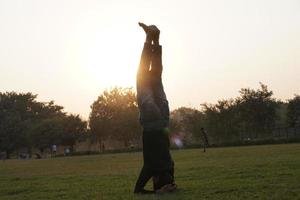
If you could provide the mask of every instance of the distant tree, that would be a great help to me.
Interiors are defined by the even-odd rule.
[[[208,133],[209,140],[213,143],[224,143],[231,142],[235,141],[239,139],[239,135],[237,121],[237,107],[236,103],[234,99],[230,99],[228,100],[222,100],[218,101],[218,103],[214,105],[212,104],[202,104],[203,108],[204,118],[204,126],[202,127],[205,127],[209,134]]]
[[[53,101],[49,102],[38,102],[36,99],[37,95],[33,95],[32,93],[22,93],[8,92],[4,93],[0,93],[0,151],[6,151],[8,156],[13,152],[21,149],[26,148],[30,155],[33,147],[42,148],[50,147],[53,143],[59,144],[68,141],[72,146],[71,138],[69,134],[76,134],[82,129],[82,125],[86,127],[86,122],[79,122],[78,116],[68,116],[63,111],[63,107],[61,106],[55,105]]]
[[[135,139],[139,136],[140,128],[138,120],[138,110],[136,100],[136,96],[131,88],[122,88],[116,87],[108,91],[104,91],[92,105],[91,108],[92,110],[90,114],[89,120],[89,124],[91,132],[94,136],[96,140],[100,143],[107,139],[118,140],[124,142],[124,146],[128,146],[130,141]]]
[[[175,117],[177,117],[175,112],[177,111],[175,110],[171,112],[170,115],[169,126],[171,133],[176,133],[180,131],[181,131],[182,123]]]
[[[170,116],[170,126],[171,132],[176,134],[181,133],[183,134],[183,142],[187,144],[190,143],[196,139],[200,138],[201,134],[201,128],[203,125],[203,113],[196,109],[184,107],[181,107],[177,109],[172,111]]]
[[[64,133],[64,126],[63,128],[64,123],[63,122],[64,118],[61,116],[54,116],[56,117],[46,118],[41,120],[34,124],[31,128],[31,134],[32,138],[33,146],[39,149],[43,149],[50,148],[53,144],[57,144],[57,145],[61,143],[61,140]]]
[[[252,138],[256,138],[260,135],[267,134],[271,132],[275,125],[276,119],[277,118],[276,113],[276,109],[279,105],[277,101],[273,97],[272,99],[273,92],[269,90],[266,85],[260,83],[261,88],[257,90],[250,89],[248,88],[244,88],[240,90],[240,97],[236,98],[236,103],[238,107],[238,114],[239,126],[241,130],[244,130],[249,133],[248,137]]]
[[[80,115],[72,115],[72,114],[64,117],[62,122],[63,124],[63,132],[61,136],[61,144],[66,146],[70,146],[73,151],[74,147],[77,141],[84,140],[87,134],[87,122],[82,120],[79,116]]]
[[[276,117],[277,115],[275,126],[278,127],[287,127],[288,125],[288,121],[287,116],[288,111],[287,106],[288,108],[288,103],[286,102],[281,101],[277,101],[278,107],[277,105],[276,112]]]
[[[280,102],[276,101],[272,96],[273,92],[269,90],[266,85],[260,83],[261,88],[257,90],[246,88],[242,88],[240,91],[240,96],[234,99],[225,100],[221,100],[216,104],[202,104],[203,108],[205,127],[208,131],[211,143],[234,143],[245,138],[256,138],[270,134],[275,125],[276,121],[278,117]]]
[[[36,117],[36,112],[38,112],[34,109],[37,102],[35,101],[36,95],[29,93],[22,93],[18,94],[14,92],[8,92],[4,93],[0,93],[0,147],[1,151],[6,151],[8,156],[14,151],[27,146],[30,150],[30,142],[31,140],[28,132],[28,128]]]
[[[73,149],[75,143],[85,136],[87,132],[87,122],[83,121],[78,115],[69,115],[63,114],[65,115],[58,115],[43,119],[33,125],[31,129],[33,144],[36,148],[41,149],[50,148],[53,144],[69,146]]]
[[[29,125],[27,130],[28,140],[30,143],[29,147],[35,147],[39,149],[51,148],[52,144],[60,144],[61,139],[64,132],[63,130],[64,128],[61,121],[66,117],[66,113],[62,111],[64,107],[54,104],[54,100],[49,102],[36,102],[32,105],[32,109],[35,113],[35,117],[31,120],[31,124]]]
[[[296,96],[292,99],[288,100],[287,113],[287,121],[289,125],[293,127],[298,126],[300,125],[300,96],[298,95],[294,95]]]

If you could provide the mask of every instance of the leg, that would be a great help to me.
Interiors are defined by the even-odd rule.
[[[163,68],[162,63],[162,47],[159,45],[154,45],[152,55],[151,74],[151,85],[153,96],[154,99],[156,104],[159,108],[161,115],[162,118],[167,121],[169,120],[169,107],[167,98],[164,89],[162,81],[162,72]]]
[[[143,24],[140,23],[140,26],[142,26],[146,33],[146,41],[143,49],[139,67],[137,75],[137,102],[139,107],[140,113],[140,118],[142,125],[146,124],[144,122],[156,121],[160,119],[161,117],[160,110],[156,104],[153,97],[153,91],[151,83],[151,77],[150,68],[152,56],[153,48],[152,42],[154,29],[150,28],[153,26],[147,26]]]
[[[146,100],[153,95],[152,94],[150,82],[150,69],[152,53],[152,33],[149,33],[148,26],[145,25],[141,23],[139,23],[141,27],[142,26],[146,33],[146,40],[143,48],[139,66],[137,74],[137,98],[139,106]]]
[[[151,74],[151,83],[153,91],[156,97],[163,99],[166,99],[166,95],[164,91],[162,80],[162,72],[163,68],[162,63],[162,48],[159,44],[159,46],[154,46],[152,55]]]
[[[151,76],[155,79],[161,80],[162,70],[162,46],[158,45],[153,45],[152,61],[151,68]]]
[[[153,92],[155,97],[159,99],[161,99],[167,101],[163,86],[162,81],[162,72],[163,68],[162,63],[162,47],[163,46],[159,45],[159,36],[160,32],[159,29],[156,28],[156,30],[153,37],[154,38],[153,41],[154,45],[153,46],[151,65],[151,83]]]
[[[152,63],[151,72],[157,75],[157,77],[160,77],[162,72],[161,52],[161,47],[159,44],[159,39],[160,31],[157,27],[153,25],[147,26],[144,24],[143,23],[139,23],[139,25],[143,28],[146,33],[146,40],[145,44],[149,44],[150,47],[151,45],[151,52],[153,52],[153,53],[149,58],[153,59],[152,60]],[[148,62],[147,69],[149,72],[150,62]],[[154,58],[152,57],[153,55],[154,57]],[[153,46],[152,44],[153,41]]]
[[[150,77],[149,70],[151,62],[152,50],[152,45],[148,43],[145,43],[143,48],[139,66],[137,76],[137,89],[147,87],[147,84],[149,84],[149,79]]]
[[[151,76],[153,76],[157,79],[161,80],[162,68],[162,48],[160,44],[159,46],[159,39],[160,31],[157,27],[153,26],[155,27],[153,31],[153,47],[152,62],[151,71],[153,75]]]
[[[153,26],[148,26],[144,25],[146,24],[140,23],[139,24],[144,30],[146,34],[146,40],[144,44],[144,48],[143,49],[139,67],[137,77],[137,84],[138,86],[144,82],[144,80],[149,79],[147,78],[151,75],[149,73],[151,61],[152,51],[153,51],[152,47],[152,43],[155,33],[156,30],[154,29],[157,27]],[[152,27],[156,27],[154,28]]]

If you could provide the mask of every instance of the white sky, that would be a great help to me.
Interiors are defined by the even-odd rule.
[[[0,0],[0,91],[32,92],[39,95],[38,100],[43,101],[53,100],[58,104],[64,106],[67,112],[78,113],[87,120],[90,109],[90,105],[104,89],[114,86],[135,86],[135,76],[144,39],[144,33],[137,24],[138,21],[157,25],[161,30],[161,42],[163,46],[164,80],[165,89],[172,109],[182,106],[196,107],[205,102],[214,103],[218,100],[237,96],[240,88],[245,87],[257,88],[260,81],[268,85],[275,92],[275,97],[284,100],[290,98],[295,94],[300,94],[300,0],[187,0],[181,1],[167,0],[94,0]]]

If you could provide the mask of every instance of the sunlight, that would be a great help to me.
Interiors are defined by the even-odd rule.
[[[103,30],[97,30],[92,36],[81,34],[77,40],[70,40],[67,49],[69,50],[67,65],[72,68],[68,70],[75,79],[84,82],[89,82],[90,87],[102,88],[102,89],[115,86],[128,87],[135,87],[135,78],[140,56],[141,47],[135,38],[140,37],[139,32],[124,32],[121,34],[114,28],[110,27]]]
[[[130,48],[130,44],[128,42],[130,39],[123,41],[125,37],[120,37],[120,35],[116,35],[117,31],[101,32],[97,40],[90,49],[83,54],[82,65],[86,64],[86,69],[90,77],[98,84],[102,86],[109,87],[117,85],[125,87],[129,86],[133,86],[135,79],[136,70],[138,61],[133,48]]]

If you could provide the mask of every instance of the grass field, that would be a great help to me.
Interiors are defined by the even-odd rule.
[[[131,194],[133,187],[142,164],[142,153],[127,153],[72,157],[37,160],[9,160],[0,162],[0,200],[18,200],[49,199],[62,200],[89,199],[108,200],[112,199],[121,200],[131,199],[142,200],[158,199],[169,200],[202,199],[244,199],[300,199],[300,144],[287,144],[283,145],[271,145],[224,148],[211,148],[205,153],[198,149],[172,151],[176,166],[175,170],[177,183],[180,189],[174,193],[162,195],[150,195],[144,196]]]

